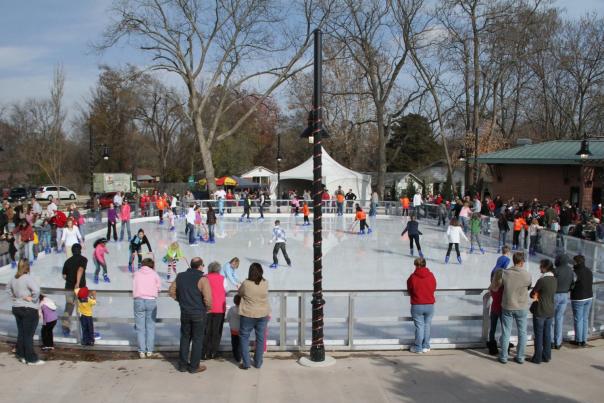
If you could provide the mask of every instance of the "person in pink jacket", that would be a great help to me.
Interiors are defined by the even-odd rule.
[[[155,264],[153,260],[149,258],[142,259],[142,267],[133,274],[133,289],[134,305],[135,327],[137,334],[139,358],[150,358],[155,356],[154,350],[155,336],[155,325],[157,313],[157,299],[161,286],[161,280],[154,268]]]
[[[105,254],[109,253],[105,243],[107,242],[106,238],[101,238],[96,240],[94,244],[93,261],[96,268],[94,278],[94,283],[97,284],[99,283],[99,277],[101,266],[103,270],[103,274],[104,282],[109,283],[110,281],[107,271],[107,264],[105,258]]]
[[[123,203],[121,207],[120,213],[121,227],[120,232],[120,236],[119,240],[123,242],[124,236],[124,230],[126,227],[128,236],[127,240],[130,241],[131,237],[130,221],[131,217],[131,208],[126,199],[124,197]]]
[[[219,262],[211,262],[208,267],[208,273],[207,278],[210,285],[212,297],[212,305],[207,315],[205,332],[202,353],[202,359],[213,359],[217,358],[223,328],[226,306],[226,295],[224,285],[224,277],[220,274],[221,268]]]

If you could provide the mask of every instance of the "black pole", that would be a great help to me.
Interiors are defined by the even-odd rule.
[[[93,181],[94,161],[94,152],[93,133],[91,121],[89,120],[88,124],[89,128],[89,164],[90,186],[90,196],[92,199],[94,193],[93,189],[93,185],[94,179]]]
[[[280,204],[279,199],[281,198],[280,175],[280,164],[281,160],[280,147],[280,134],[277,134],[277,178],[278,182],[277,189],[276,201],[277,207],[277,213],[280,213]]]
[[[322,54],[321,31],[317,28],[314,32],[314,82],[313,105],[313,205],[314,220],[313,235],[313,254],[314,262],[313,277],[312,322],[312,344],[310,352],[310,359],[314,362],[321,362],[325,360],[325,353],[323,337],[323,307],[325,302],[322,296],[322,195],[323,188],[322,179],[322,148],[321,144],[322,124]]]

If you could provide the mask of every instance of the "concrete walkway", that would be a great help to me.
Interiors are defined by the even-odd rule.
[[[174,359],[85,361],[56,360],[39,367],[29,367],[19,363],[7,352],[0,353],[0,389],[3,401],[8,402],[146,402],[231,402],[235,403],[254,402],[264,403],[275,402],[447,402],[604,402],[604,339],[590,342],[591,347],[582,349],[567,347],[554,352],[553,362],[537,365],[527,362],[521,366],[512,361],[504,366],[485,354],[483,350],[441,350],[422,355],[400,352],[333,354],[338,360],[335,366],[319,369],[311,369],[299,366],[291,354],[270,354],[261,370],[251,369],[244,372],[227,360],[210,361],[206,372],[195,375],[177,372],[174,366]]]

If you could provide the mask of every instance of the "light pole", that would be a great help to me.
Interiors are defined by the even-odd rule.
[[[465,196],[469,189],[469,163],[468,159],[470,158],[471,150],[470,148],[466,150],[465,146],[460,150],[459,157],[459,161],[464,163],[464,192],[462,192],[462,198]]]
[[[280,213],[280,204],[279,200],[281,197],[280,176],[280,164],[282,160],[281,152],[280,139],[281,136],[278,132],[277,137],[277,155],[276,159],[277,163],[277,182],[278,180],[277,189],[276,201],[277,207],[277,213]]]
[[[324,345],[323,320],[323,310],[325,302],[323,298],[322,281],[322,194],[323,190],[322,177],[322,148],[321,139],[329,136],[323,129],[322,118],[322,50],[321,30],[317,29],[312,32],[314,36],[314,81],[312,110],[309,114],[309,127],[302,133],[302,137],[312,139],[313,149],[313,267],[312,329],[312,343],[310,351],[310,363],[306,363],[304,358],[299,361],[304,365],[314,365],[321,366],[330,364],[335,362],[332,357],[326,360]]]
[[[99,160],[95,160],[94,155],[94,150],[96,146],[94,143],[94,138],[92,126],[90,120],[88,125],[89,131],[89,165],[90,187],[90,197],[92,198],[94,193],[93,188],[94,181],[93,176],[94,167],[101,161]],[[109,147],[105,144],[99,145],[102,149],[101,160],[109,160],[110,154]]]

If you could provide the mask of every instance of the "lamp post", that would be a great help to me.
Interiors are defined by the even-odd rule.
[[[276,201],[277,205],[277,213],[280,213],[280,204],[279,200],[281,196],[280,177],[280,164],[282,160],[280,142],[281,142],[280,138],[280,134],[277,134],[277,155],[276,159],[277,163],[277,182],[278,180],[277,189]]]
[[[95,160],[94,155],[94,150],[96,146],[94,143],[94,136],[91,122],[89,121],[88,127],[89,129],[89,165],[90,187],[90,193],[91,199],[93,196],[93,181],[94,183],[93,174],[94,168],[101,160]],[[101,159],[107,161],[110,157],[110,153],[109,148],[106,144],[99,145],[102,149]]]
[[[314,37],[314,81],[312,110],[309,114],[309,125],[301,136],[312,140],[313,148],[313,215],[313,286],[312,313],[312,343],[310,351],[310,363],[303,357],[299,362],[304,365],[315,366],[322,366],[335,363],[335,359],[325,356],[323,325],[323,310],[325,302],[323,298],[322,281],[322,194],[323,190],[322,177],[322,138],[329,137],[323,129],[322,120],[322,37],[321,30],[317,29],[313,31]]]
[[[462,195],[462,199],[468,191],[470,178],[469,177],[469,160],[471,152],[471,150],[464,147],[460,150],[459,157],[459,161],[464,163],[464,191]]]

